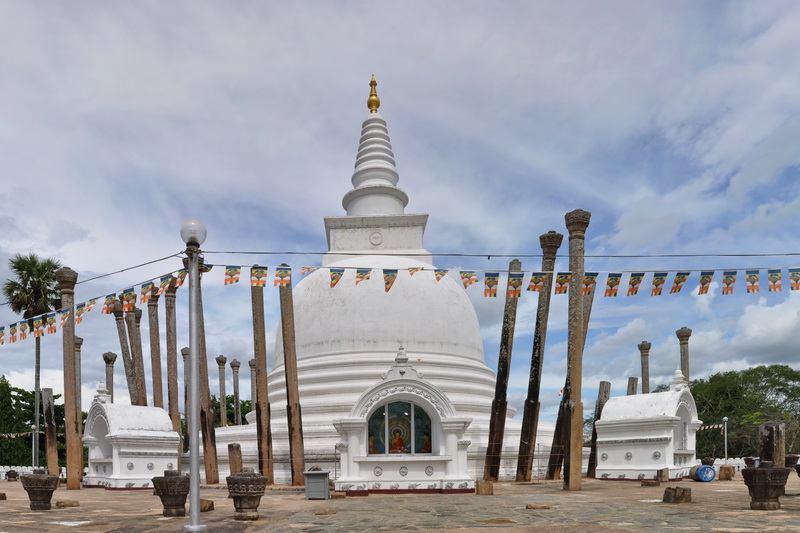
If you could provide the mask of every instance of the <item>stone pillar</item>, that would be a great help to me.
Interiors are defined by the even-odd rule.
[[[302,485],[304,481],[303,473],[304,469],[304,451],[302,418],[299,394],[299,386],[297,368],[293,307],[292,286],[291,283],[284,286],[279,287],[282,337],[283,341],[285,378],[287,393],[287,420],[289,428],[289,437],[292,477],[292,485]],[[280,266],[289,267],[284,264]]]
[[[588,465],[587,477],[592,478],[596,477],[597,451],[597,447],[596,443],[597,439],[596,422],[601,419],[603,407],[610,397],[610,391],[611,383],[607,381],[601,381],[599,385],[598,396],[595,406],[591,445],[590,454]]]
[[[75,339],[75,370],[76,410],[76,418],[80,436],[84,435],[83,434],[82,405],[82,390],[81,353],[82,346],[84,339],[76,336]]]
[[[539,236],[542,253],[542,271],[545,275],[541,291],[539,292],[537,312],[533,340],[533,344],[527,397],[524,406],[517,465],[516,481],[530,481],[536,440],[540,404],[539,400],[544,350],[547,330],[554,267],[556,254],[563,240],[563,235],[554,231]]]
[[[178,381],[177,341],[176,324],[176,291],[175,280],[173,277],[170,281],[165,293],[166,346],[167,354],[167,392],[168,410],[174,431],[180,435],[182,434],[181,430],[179,406]],[[178,461],[178,470],[181,471],[181,446],[179,446]]]
[[[510,297],[506,294],[499,353],[495,395],[492,404],[487,448],[484,466],[484,480],[497,481],[499,477],[500,464],[504,435],[504,431],[507,408],[507,392],[513,344],[518,299]],[[520,272],[523,267],[519,260],[515,259],[509,263],[509,272]]]
[[[200,424],[202,435],[203,455],[206,478],[206,483],[215,484],[219,482],[218,462],[215,438],[214,414],[211,408],[210,388],[204,319],[202,292],[202,273],[198,278],[198,290],[199,346],[200,410]],[[189,260],[185,260],[187,265]]]
[[[241,364],[237,359],[234,359],[229,363],[232,370],[233,390],[234,400],[234,425],[241,425],[241,410],[239,390],[239,372]]]
[[[683,327],[676,331],[676,336],[678,337],[680,344],[680,351],[681,371],[687,384],[690,383],[689,368],[689,355],[688,342],[693,330],[687,327]]]
[[[637,393],[638,382],[638,378],[636,377],[629,377],[628,380],[627,391],[627,395],[636,395]]]
[[[134,365],[135,375],[137,383],[138,396],[137,405],[144,406],[148,405],[147,401],[146,382],[143,358],[143,352],[140,326],[143,313],[141,309],[135,307],[132,311],[126,314],[126,321],[128,328],[129,338]]]
[[[53,392],[52,388],[44,388],[42,391],[42,396],[44,411],[45,437],[45,447],[48,472],[51,475],[59,475],[59,471],[57,447],[57,438],[54,405]]]
[[[111,402],[114,403],[114,385],[113,387],[114,373],[113,369],[117,356],[117,355],[112,352],[107,352],[102,355],[105,365],[105,384],[111,398]]]
[[[118,300],[116,300],[112,311],[116,320],[117,329],[120,343],[121,353],[131,405],[138,405],[138,396],[137,383],[133,361],[130,351],[128,337],[123,319],[123,304]]]
[[[67,490],[80,489],[81,467],[83,456],[83,447],[76,417],[76,393],[75,386],[76,380],[74,355],[75,357],[74,300],[74,288],[79,274],[68,267],[63,267],[54,272],[61,294],[61,308],[71,310],[62,329],[64,388],[65,423],[66,447]]]
[[[255,409],[257,398],[256,368],[256,359],[252,359],[247,362],[250,368],[250,394],[251,408],[255,413]]]
[[[241,473],[242,469],[242,461],[241,448],[239,443],[228,443],[229,469],[231,474]]]
[[[181,352],[183,360],[184,376],[184,418],[186,422],[184,429],[184,451],[186,451],[188,444],[188,391],[190,380],[190,368],[189,355],[190,351],[188,347],[181,348]]]
[[[227,357],[220,355],[214,360],[218,363],[219,379],[219,407],[220,411],[219,424],[220,427],[227,427],[227,407],[226,394],[225,379],[226,381],[225,372],[225,366],[227,362]]]
[[[648,394],[650,391],[649,364],[649,353],[651,346],[651,342],[644,341],[638,345],[641,356],[642,382],[642,394]]]
[[[783,467],[785,464],[785,426],[783,422],[772,421],[759,425],[759,449],[761,461],[772,461],[776,467]]]
[[[584,271],[584,249],[585,233],[590,221],[591,213],[578,209],[564,215],[569,235],[569,264],[572,277],[569,288],[568,319],[568,344],[567,348],[568,366],[568,384],[565,390],[568,400],[567,406],[568,420],[567,428],[569,437],[565,443],[564,481],[563,490],[581,490],[583,429],[582,382],[582,360],[585,337],[584,311],[582,294]]]
[[[148,302],[148,318],[151,364],[151,370],[153,386],[153,406],[162,408],[164,407],[163,396],[163,386],[161,362],[160,339],[158,312],[159,295],[154,287]]]
[[[266,347],[264,309],[263,286],[251,286],[252,315],[253,321],[254,349],[254,356],[256,367],[255,383],[258,391],[255,396],[255,406],[257,427],[258,465],[260,474],[268,478],[268,484],[274,483],[273,458],[269,400],[268,396]],[[252,268],[260,268],[257,264]]]

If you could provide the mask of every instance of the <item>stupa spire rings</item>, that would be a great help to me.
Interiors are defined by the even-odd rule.
[[[367,103],[369,109],[371,114],[376,114],[380,105],[380,100],[377,94],[376,88],[377,84],[373,73],[371,80],[369,84],[371,88]]]

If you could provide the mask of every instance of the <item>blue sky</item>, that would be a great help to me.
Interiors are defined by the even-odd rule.
[[[7,261],[16,252],[54,256],[87,279],[183,251],[178,229],[185,218],[200,217],[208,227],[207,251],[302,251],[308,256],[209,254],[208,261],[221,264],[315,265],[326,248],[322,217],[342,215],[341,198],[349,188],[371,74],[375,74],[403,188],[411,197],[406,213],[430,213],[425,245],[432,253],[539,254],[538,235],[553,229],[565,234],[564,213],[580,207],[593,213],[585,247],[589,256],[639,256],[625,258],[587,257],[586,269],[599,271],[668,270],[692,269],[762,268],[762,293],[746,295],[741,271],[734,294],[722,296],[718,273],[710,294],[698,297],[696,272],[679,295],[649,296],[649,276],[637,297],[596,298],[584,358],[584,402],[590,410],[600,379],[612,381],[612,394],[624,394],[627,377],[639,375],[638,342],[651,341],[651,386],[666,382],[680,361],[675,331],[685,325],[695,330],[690,342],[692,378],[758,364],[796,364],[799,292],[766,293],[765,268],[798,267],[795,222],[800,200],[797,140],[800,136],[800,7],[794,2],[336,2],[235,2],[83,2],[71,5],[24,1],[0,4],[0,30],[5,37],[0,54],[0,169],[4,184],[0,202],[0,279],[8,278]],[[204,282],[209,355],[249,360],[252,349],[247,286],[223,287],[219,269]],[[545,361],[543,419],[552,419],[564,377],[567,297],[554,295]],[[103,376],[102,352],[119,350],[113,320],[94,309],[78,328],[84,340],[84,405]],[[526,292],[520,302],[510,387],[510,404],[519,407],[526,391],[536,299]],[[180,258],[172,259],[77,286],[77,302],[120,290],[180,268]],[[503,299],[485,299],[477,285],[468,291],[479,313],[488,366],[496,368]],[[16,386],[32,387],[33,342],[0,346],[0,369]],[[43,342],[43,386],[61,390],[61,337],[48,335]],[[444,268],[505,269],[509,258],[440,257],[436,264]],[[273,339],[277,320],[277,291],[267,291],[269,336]],[[18,319],[3,305],[0,326]],[[525,270],[539,270],[539,258],[524,259]],[[700,257],[652,258],[663,254],[696,254]],[[181,323],[178,344],[186,345],[186,324]],[[568,269],[565,256],[556,269]]]

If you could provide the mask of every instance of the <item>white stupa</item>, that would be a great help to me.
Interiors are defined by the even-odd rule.
[[[495,375],[485,364],[477,315],[462,285],[449,275],[437,282],[430,253],[422,245],[428,214],[404,214],[409,196],[396,186],[399,179],[385,119],[377,111],[380,104],[373,77],[368,105],[371,112],[364,121],[351,185],[342,202],[347,216],[325,218],[329,250],[322,260],[322,267],[305,276],[293,289],[297,362],[306,464],[325,466],[346,490],[453,488],[472,488],[471,480],[482,477]],[[273,369],[268,379],[274,452],[275,483],[291,483],[282,338],[278,330]],[[228,442],[240,442],[245,464],[257,465],[255,442],[243,439],[243,433],[256,431],[252,412],[249,425],[217,429],[216,439],[223,473]],[[514,477],[520,422],[511,420],[516,412],[509,407],[500,477]],[[537,441],[549,448],[553,431],[552,424],[540,424]],[[421,410],[414,420],[397,418],[403,404]],[[383,270],[397,269],[397,278],[390,290],[384,290]],[[402,430],[405,447],[392,450],[392,438],[396,430]],[[370,279],[356,283],[356,269],[371,269]],[[341,279],[332,287],[330,269],[345,269]],[[399,378],[400,388],[386,384]],[[392,477],[395,470],[405,474]]]

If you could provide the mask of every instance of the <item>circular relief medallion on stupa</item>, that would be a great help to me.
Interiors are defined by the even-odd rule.
[[[149,470],[153,470],[154,468],[154,464],[152,463],[148,463],[147,465],[147,469]]]
[[[381,467],[380,466],[376,466],[373,470],[373,474],[376,476],[381,476],[383,471]]]
[[[383,240],[382,234],[380,232],[376,231],[372,233],[371,233],[369,237],[369,240],[371,244],[377,246],[381,244]]]
[[[633,454],[630,452],[626,452],[625,457],[628,460],[632,459]]]
[[[427,466],[425,469],[425,474],[428,476],[432,476],[434,472],[434,468],[431,466]]]
[[[602,453],[601,455],[601,459],[604,461],[608,459],[608,454],[606,453]]]
[[[402,466],[399,470],[399,474],[402,476],[406,476],[408,473],[408,469],[406,466]]]
[[[134,466],[135,465],[131,462],[128,462],[127,465],[126,465],[129,470],[133,470]]]

